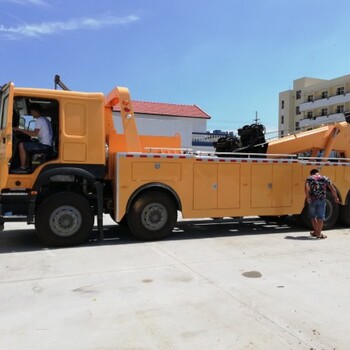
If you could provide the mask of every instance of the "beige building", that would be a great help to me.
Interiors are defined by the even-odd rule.
[[[329,80],[305,77],[293,81],[293,89],[279,93],[279,136],[284,136],[299,130],[303,130],[310,129],[316,126],[320,125],[344,120],[344,112],[350,111],[350,75],[346,75],[341,77]]]

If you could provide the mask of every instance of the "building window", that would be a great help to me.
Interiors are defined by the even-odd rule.
[[[298,105],[296,108],[296,115],[300,115],[301,113],[300,112],[300,108]]]
[[[322,99],[327,98],[328,98],[328,91],[323,91],[321,95],[321,97]]]
[[[282,114],[281,119],[281,124],[284,124],[284,116]]]
[[[313,117],[313,113],[314,112],[310,111],[308,112],[307,113],[307,118],[312,119]]]
[[[321,108],[321,116],[326,116],[328,113],[328,109],[327,108],[323,108],[322,110]]]
[[[344,105],[338,105],[336,108],[336,113],[343,113],[344,111]]]
[[[281,102],[281,109],[284,109],[285,102],[283,99]]]
[[[301,97],[301,90],[297,90],[299,91],[296,91],[296,99],[300,99]]]
[[[299,120],[298,122],[295,122],[295,128],[296,132],[298,130],[300,130],[299,124]]]
[[[308,95],[307,98],[307,102],[312,102],[313,100],[313,95]]]
[[[344,94],[344,87],[339,87],[338,89],[337,87],[336,93],[337,95],[341,95]]]
[[[280,136],[283,137],[284,135],[284,131],[281,131]]]

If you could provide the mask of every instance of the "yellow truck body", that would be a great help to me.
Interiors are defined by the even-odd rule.
[[[116,199],[117,211],[116,221],[120,221],[126,213],[128,202],[138,191],[148,185],[164,187],[177,198],[183,218],[226,217],[253,216],[278,216],[302,213],[305,202],[304,183],[311,169],[317,167],[322,167],[322,173],[329,177],[334,183],[341,198],[346,199],[350,186],[350,162],[320,162],[291,159],[274,159],[248,158],[229,158],[207,157],[192,155],[167,155],[128,153],[119,153],[117,157],[116,175],[117,183]]]

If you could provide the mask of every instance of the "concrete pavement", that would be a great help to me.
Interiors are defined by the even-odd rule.
[[[329,237],[323,241],[309,238],[308,232],[292,225],[268,225],[260,219],[245,219],[241,222],[217,221],[185,221],[180,223],[172,237],[165,241],[141,243],[106,218],[106,240],[100,243],[93,239],[83,246],[61,249],[44,249],[38,241],[31,226],[20,224],[6,224],[6,231],[0,233],[0,301],[0,349],[8,350],[27,349],[109,349],[299,349],[348,349],[350,341],[350,229],[342,228],[325,232]]]

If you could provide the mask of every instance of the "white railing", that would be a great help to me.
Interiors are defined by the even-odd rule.
[[[331,105],[342,104],[347,103],[345,102],[350,102],[350,92],[338,95],[333,95],[326,98],[315,99],[315,100],[309,102],[305,102],[300,104],[300,110],[301,112],[318,108],[326,107]]]
[[[305,118],[300,120],[299,123],[299,127],[302,128],[308,127],[319,126],[323,124],[326,124],[340,122],[345,121],[344,113],[335,113],[330,115],[322,116],[318,116],[310,118]]]

